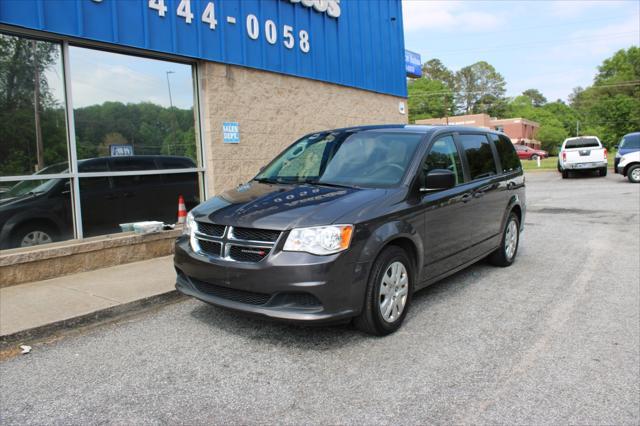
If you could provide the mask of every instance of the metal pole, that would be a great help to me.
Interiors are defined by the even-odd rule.
[[[41,171],[44,167],[44,155],[40,114],[40,74],[37,51],[37,45],[35,39],[32,42],[32,49],[34,61],[33,60],[34,68],[34,117],[35,121],[36,143],[37,168],[36,171]]]
[[[170,104],[171,109],[173,107],[171,89],[169,75],[175,73],[172,71],[166,71],[166,76],[168,88]]]

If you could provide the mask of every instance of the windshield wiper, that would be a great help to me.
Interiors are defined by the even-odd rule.
[[[254,178],[253,181],[258,181],[256,182],[265,183],[274,184],[281,183],[277,180],[266,178]]]
[[[308,179],[310,180],[305,180],[301,182],[303,183],[324,186],[340,188],[347,188],[349,189],[358,188],[357,186],[340,184],[328,182],[324,182],[317,179]]]

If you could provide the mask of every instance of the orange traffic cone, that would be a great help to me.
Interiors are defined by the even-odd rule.
[[[184,224],[186,220],[187,212],[183,196],[179,194],[178,205],[178,218],[177,223],[180,224]]]

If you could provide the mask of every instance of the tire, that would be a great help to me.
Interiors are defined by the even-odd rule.
[[[640,164],[635,164],[630,167],[627,171],[627,176],[628,180],[632,183],[640,183]]]
[[[560,162],[558,160],[557,164],[557,168],[558,172],[562,172],[562,170],[560,166]]]
[[[16,230],[12,232],[11,248],[28,247],[56,242],[58,238],[58,232],[51,226],[45,223],[33,222],[18,226]]]
[[[520,222],[517,215],[513,212],[510,212],[502,234],[500,247],[488,256],[489,261],[493,266],[507,267],[513,264],[517,255],[519,243],[520,229]]]
[[[562,177],[563,179],[567,179],[569,176],[569,172],[566,170],[562,170]]]
[[[533,154],[530,158],[530,160],[537,160],[539,157],[539,155],[535,154]]]
[[[401,325],[408,312],[412,298],[414,274],[413,265],[405,250],[396,246],[389,246],[382,251],[374,263],[370,275],[367,285],[363,309],[360,315],[354,319],[355,326],[362,331],[377,336],[383,336],[395,332]],[[395,281],[392,272],[394,267],[397,267],[396,271],[400,272],[399,279]],[[384,311],[389,312],[384,308],[389,306],[391,302],[391,314],[386,317]],[[398,304],[402,303],[404,297],[404,304],[398,314]],[[389,288],[388,296],[383,293],[383,288]],[[403,273],[398,265],[402,265],[405,269]]]
[[[598,170],[599,174],[599,176],[604,177],[607,175],[607,168],[605,167],[606,168],[602,168]]]

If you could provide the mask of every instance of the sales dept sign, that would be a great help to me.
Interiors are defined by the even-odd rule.
[[[240,142],[239,126],[238,122],[223,122],[223,143],[232,143],[236,144]]]

